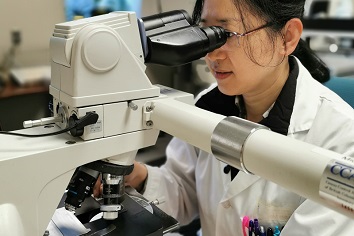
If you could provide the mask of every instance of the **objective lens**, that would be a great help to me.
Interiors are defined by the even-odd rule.
[[[70,211],[74,211],[77,209],[75,208],[80,208],[82,203],[85,199],[85,198],[91,194],[91,191],[100,173],[97,171],[81,166],[74,174],[68,186],[67,196],[65,202],[65,208]]]
[[[112,175],[110,174],[104,173],[103,176],[103,199],[104,203],[101,207],[101,211],[103,212],[103,218],[107,220],[112,220],[117,218],[118,216],[118,212],[121,208],[121,203],[123,202],[125,193],[124,178],[123,176]]]

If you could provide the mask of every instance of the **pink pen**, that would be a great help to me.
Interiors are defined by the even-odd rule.
[[[248,233],[249,218],[248,216],[244,216],[242,220],[242,226],[243,236],[249,236]]]

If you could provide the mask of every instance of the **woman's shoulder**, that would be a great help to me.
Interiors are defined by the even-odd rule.
[[[295,101],[293,111],[289,132],[291,133],[302,132],[310,130],[314,122],[319,122],[324,121],[325,118],[319,119],[319,115],[327,112],[327,120],[331,120],[335,122],[337,116],[348,117],[348,121],[353,117],[354,119],[353,110],[342,98],[322,84],[315,80],[305,68],[304,68],[299,61],[299,73],[297,81]],[[332,111],[336,109],[336,112]]]
[[[348,152],[352,154],[354,153],[354,145],[352,145],[354,138],[354,109],[335,93],[320,83],[315,80],[308,74],[304,70],[303,74],[299,73],[296,96],[291,123],[291,129],[288,131],[298,138],[315,145],[341,153]]]
[[[335,99],[328,99],[328,97],[322,97],[321,102],[316,114],[315,118],[309,131],[306,139],[312,143],[318,146],[340,153],[344,153],[348,154],[353,157],[354,153],[354,110],[346,102]]]

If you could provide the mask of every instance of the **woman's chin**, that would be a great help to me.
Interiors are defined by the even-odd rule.
[[[218,83],[218,88],[220,92],[228,96],[234,96],[238,94],[237,92],[229,88],[231,87],[227,86],[224,86]]]

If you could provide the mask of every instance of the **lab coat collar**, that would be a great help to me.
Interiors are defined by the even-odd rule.
[[[268,116],[261,121],[259,123],[268,127],[273,131],[287,136],[295,100],[295,95],[296,89],[297,79],[299,72],[299,67],[294,58],[290,57],[289,59],[290,71],[288,78],[283,87],[271,110],[269,112]]]
[[[295,58],[299,68],[299,73],[297,81],[297,87],[295,95],[296,98],[293,111],[292,117],[288,131],[288,135],[291,135],[295,133],[309,130],[311,127],[314,119],[315,119],[318,108],[321,104],[319,98],[319,91],[315,89],[314,83],[318,83],[307,70],[298,59],[294,56],[291,57]],[[312,102],[316,100],[318,102]]]

